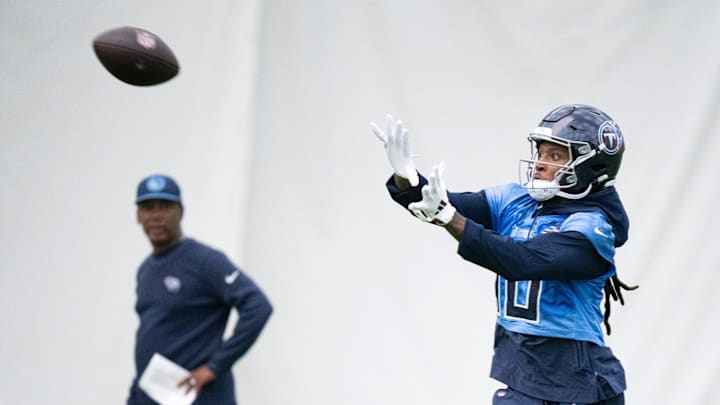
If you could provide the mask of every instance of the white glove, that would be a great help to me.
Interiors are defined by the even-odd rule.
[[[447,225],[452,219],[456,211],[455,207],[450,204],[448,197],[447,192],[442,176],[444,169],[444,163],[440,163],[435,165],[426,185],[421,190],[423,198],[421,201],[412,203],[407,208],[418,218],[423,221],[443,225]]]
[[[393,169],[395,174],[403,178],[408,179],[412,186],[417,186],[419,183],[419,178],[413,161],[409,143],[408,130],[403,126],[403,122],[399,120],[396,121],[391,115],[387,115],[386,120],[386,131],[384,132],[373,122],[371,126],[374,133],[383,143],[385,147],[389,162]]]

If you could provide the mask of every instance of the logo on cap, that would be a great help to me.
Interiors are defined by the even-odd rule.
[[[161,191],[165,188],[166,184],[166,182],[165,178],[158,176],[154,176],[147,179],[146,184],[148,191],[152,192],[156,192]]]
[[[171,201],[181,204],[180,191],[179,187],[171,177],[159,174],[153,174],[140,181],[137,188],[137,193],[135,203],[137,204],[150,199],[157,199]]]

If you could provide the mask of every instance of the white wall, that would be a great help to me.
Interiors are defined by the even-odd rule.
[[[240,404],[487,404],[498,383],[489,379],[494,309],[492,274],[458,258],[454,241],[440,229],[416,221],[389,199],[383,185],[390,172],[382,148],[368,128],[391,112],[408,124],[419,168],[426,173],[438,160],[447,162],[446,181],[452,190],[472,190],[517,179],[517,161],[529,154],[525,136],[546,112],[560,104],[578,102],[599,106],[613,116],[626,134],[627,148],[618,186],[631,219],[631,240],[617,254],[620,277],[642,288],[626,295],[626,306],[613,305],[611,346],[628,371],[628,404],[709,403],[720,365],[713,339],[718,333],[718,310],[711,300],[719,266],[714,154],[718,146],[720,6],[712,1],[665,2],[638,0],[596,3],[569,1],[318,1],[207,2],[173,1],[113,3],[75,0],[62,2],[0,2],[0,145],[1,179],[0,356],[6,364],[0,374],[0,404],[69,404],[122,403],[132,374],[134,270],[149,248],[133,218],[132,198],[137,180],[153,171],[167,172],[179,179],[186,199],[185,233],[222,248],[268,292],[276,311],[258,343],[235,368]],[[117,25],[139,25],[158,33],[174,48],[183,68],[172,82],[149,88],[135,88],[116,81],[98,64],[89,45],[93,35]]]

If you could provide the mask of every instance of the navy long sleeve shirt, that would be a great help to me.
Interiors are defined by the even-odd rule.
[[[206,385],[194,405],[211,404],[216,405],[235,404],[234,384],[230,368],[252,345],[262,330],[272,311],[271,304],[258,286],[230,261],[223,253],[202,244],[192,239],[186,238],[168,252],[148,256],[139,268],[137,275],[137,296],[136,311],[141,319],[136,335],[135,362],[137,374],[130,391],[128,405],[155,404],[137,387],[137,382],[153,354],[157,352],[183,367],[190,370],[205,364],[216,374],[216,380]],[[239,316],[232,335],[226,342],[222,340],[231,308],[236,308]]]

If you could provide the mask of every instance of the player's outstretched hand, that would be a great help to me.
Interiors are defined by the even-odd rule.
[[[393,169],[395,174],[408,180],[413,187],[419,185],[419,178],[412,157],[409,141],[409,132],[404,126],[402,121],[394,119],[391,115],[387,115],[386,120],[386,130],[382,131],[374,122],[371,125],[373,132],[379,140],[383,142],[390,164]]]
[[[450,204],[442,175],[444,171],[444,163],[440,163],[435,165],[426,185],[421,190],[423,198],[421,201],[412,203],[408,206],[409,210],[418,218],[423,221],[441,225],[446,225],[453,219],[456,209]]]

